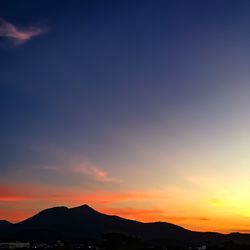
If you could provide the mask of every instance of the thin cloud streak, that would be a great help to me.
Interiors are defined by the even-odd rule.
[[[113,215],[117,215],[125,218],[147,222],[163,221],[167,222],[178,223],[186,221],[209,221],[209,218],[205,217],[193,216],[166,216],[166,211],[163,209],[149,209],[127,208],[120,207],[116,208],[109,207],[107,208],[101,208],[101,211],[105,213]]]
[[[162,199],[168,198],[161,193],[157,192],[135,192],[137,191],[125,192],[105,191],[97,190],[96,192],[84,191],[86,192],[81,192],[68,187],[60,187],[60,190],[56,190],[56,188],[52,186],[32,184],[24,184],[21,183],[17,184],[0,184],[0,202],[16,201],[39,200],[51,201],[56,200],[66,204],[76,204],[90,203],[102,205],[106,204],[111,204],[119,202],[130,201],[139,201],[155,199],[155,198]],[[52,192],[53,188],[57,191]]]
[[[71,168],[73,172],[79,173],[89,177],[99,182],[107,182],[118,183],[122,181],[120,180],[109,176],[108,172],[107,172],[101,169],[94,166],[91,166],[84,164],[80,165],[74,166]]]
[[[108,205],[116,203],[124,202],[129,201],[142,201],[149,200],[157,198],[159,199],[163,199],[162,195],[157,193],[143,192],[124,192],[117,193],[115,192],[103,192],[99,191],[95,193],[87,193],[80,195],[75,196],[71,198],[74,203],[77,204],[86,203],[91,203],[101,205]]]
[[[22,202],[39,200],[52,201],[56,199],[57,200],[61,200],[65,199],[65,195],[62,193],[51,193],[51,187],[47,186],[41,186],[32,184],[28,185],[18,184],[10,184],[4,185],[6,184],[0,184],[0,203],[9,202]]]
[[[83,175],[88,178],[97,181],[95,182],[108,183],[120,183],[123,181],[122,180],[111,176],[108,172],[99,167],[86,163],[80,163],[76,164],[73,164],[69,166],[44,166],[42,167],[44,170],[61,173],[70,173]]]
[[[9,22],[8,22],[2,18],[0,18],[0,37],[4,37],[12,39],[12,40],[18,44],[20,44],[24,43],[28,41],[32,38],[40,35],[44,33],[46,31],[45,30],[39,27],[32,26],[24,28],[19,28],[13,24]]]

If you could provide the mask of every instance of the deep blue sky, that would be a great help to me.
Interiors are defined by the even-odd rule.
[[[21,180],[25,183],[38,183],[60,187],[74,187],[78,190],[120,190],[124,192],[128,190],[155,190],[173,187],[180,189],[197,189],[197,176],[223,175],[228,171],[233,179],[235,165],[243,171],[249,162],[248,151],[249,117],[248,106],[249,102],[250,2],[241,0],[177,1],[144,0],[138,1],[27,1],[1,0],[0,5],[0,17],[20,29],[31,27],[41,27],[45,32],[21,44],[17,44],[5,37],[0,37],[0,110],[1,114],[0,147],[1,153],[0,162],[1,180],[6,186]],[[75,173],[79,170],[79,165],[84,165],[83,176]],[[129,206],[140,207],[141,203],[128,201]],[[97,177],[100,169],[106,177]],[[208,197],[213,199],[214,194],[209,192]],[[1,206],[10,208],[9,203]],[[58,169],[62,169],[64,173],[59,173]],[[199,197],[194,202],[199,203]],[[146,204],[150,207],[151,201]]]

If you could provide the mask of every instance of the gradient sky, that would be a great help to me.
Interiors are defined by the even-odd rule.
[[[0,218],[17,222],[45,208],[59,205],[74,206],[86,203],[103,212],[143,221],[168,221],[190,229],[203,231],[212,230],[223,232],[235,231],[250,232],[250,60],[250,0],[188,0],[150,0],[116,1],[86,0],[62,1],[40,0],[35,1],[1,0],[0,5],[0,110],[1,114],[0,135]]]

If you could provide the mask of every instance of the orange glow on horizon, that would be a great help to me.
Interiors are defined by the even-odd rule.
[[[83,204],[87,204],[100,212],[111,215],[115,215],[129,219],[145,222],[150,222],[161,221],[176,224],[192,230],[203,231],[216,231],[226,233],[234,231],[247,232],[250,227],[249,218],[245,211],[246,203],[237,203],[243,207],[234,213],[230,212],[230,205],[235,200],[229,201],[220,199],[210,199],[199,204],[199,197],[188,197],[186,190],[180,190],[173,188],[166,191],[124,192],[98,191],[86,192],[81,194],[80,190],[64,187],[61,188],[60,193],[52,193],[52,186],[27,184],[23,185],[19,184],[7,185],[0,185],[0,209],[1,219],[5,219],[15,223],[25,219],[37,213],[42,210],[50,207],[61,206],[75,207]],[[183,197],[181,204],[177,197]]]

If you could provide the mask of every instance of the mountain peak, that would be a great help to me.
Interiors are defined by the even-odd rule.
[[[76,210],[90,212],[97,212],[97,211],[93,209],[93,208],[86,204],[81,205],[76,207],[74,207],[69,210]]]
[[[56,206],[58,207],[54,207],[42,210],[40,213],[54,213],[67,211],[69,209],[65,206]]]

